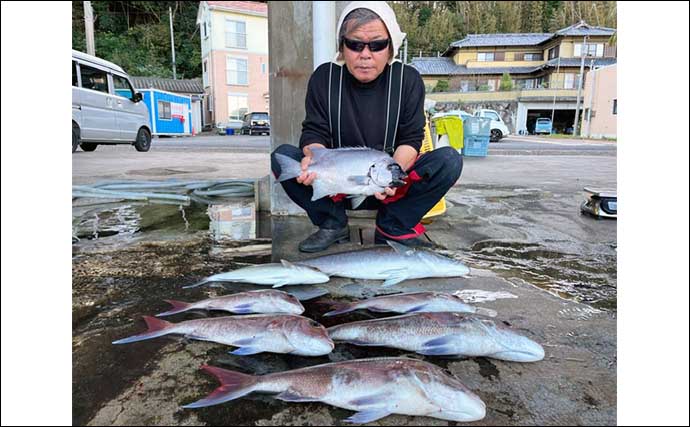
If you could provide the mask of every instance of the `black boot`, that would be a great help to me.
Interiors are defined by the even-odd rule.
[[[380,245],[380,244],[387,245],[388,240],[398,243],[411,248],[425,248],[427,249],[440,248],[440,247],[424,239],[418,237],[406,239],[402,239],[398,240],[385,237],[377,231],[375,233],[375,244]]]
[[[334,243],[338,242],[339,243],[350,242],[350,237],[349,228],[347,225],[341,229],[327,229],[321,228],[299,244],[299,251],[310,253],[323,251],[329,247]]]

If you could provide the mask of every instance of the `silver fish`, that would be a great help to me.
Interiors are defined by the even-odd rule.
[[[348,148],[332,149],[318,148],[312,149],[312,162],[306,171],[316,173],[316,178],[312,184],[313,192],[312,200],[316,200],[326,196],[338,194],[346,194],[353,198],[352,203],[355,208],[367,197],[377,192],[383,192],[385,187],[395,187],[403,185],[406,175],[401,168],[389,155],[384,152],[367,148],[352,147]],[[282,154],[276,154],[275,157],[281,168],[281,175],[277,178],[280,182],[300,176],[301,172],[301,163]]]
[[[436,355],[470,357],[488,357],[503,360],[519,362],[535,362],[543,359],[544,351],[541,345],[489,319],[457,313],[415,313],[387,318],[353,322],[328,328],[329,335],[333,340],[368,346],[386,346],[411,351],[425,355]]]
[[[333,341],[329,338],[325,328],[313,320],[301,316],[284,314],[262,314],[256,315],[221,317],[191,320],[174,324],[154,317],[144,316],[148,329],[145,333],[115,341],[112,344],[124,344],[158,337],[170,334],[180,334],[192,339],[209,341],[240,348],[229,353],[236,355],[249,355],[263,352],[284,353],[307,356],[318,356],[330,353],[334,347]]]
[[[185,286],[182,288],[194,288],[212,282],[238,282],[255,284],[260,285],[271,285],[275,288],[281,287],[287,285],[310,284],[325,283],[330,279],[326,274],[305,266],[291,263],[285,260],[281,260],[281,263],[275,263],[255,265],[239,269],[210,276],[192,285]]]
[[[301,314],[304,312],[304,308],[297,298],[285,292],[271,289],[265,289],[238,293],[215,298],[211,298],[191,303],[172,300],[165,300],[173,306],[172,310],[155,315],[159,317],[171,315],[191,310],[215,310],[231,312],[237,314],[264,313],[276,313]]]
[[[358,412],[344,421],[354,423],[366,423],[375,421],[392,414],[432,417],[452,421],[475,421],[484,418],[486,411],[485,405],[480,398],[463,385],[459,380],[433,364],[409,358],[374,358],[332,363],[259,376],[254,376],[210,366],[201,366],[204,370],[215,376],[222,384],[207,397],[182,407],[187,408],[198,408],[219,404],[245,396],[253,392],[278,393],[274,398],[289,402],[320,402]]]
[[[365,309],[377,312],[394,312],[401,313],[424,312],[454,312],[475,313],[491,317],[495,317],[497,313],[493,310],[475,307],[464,303],[456,295],[437,292],[417,292],[413,293],[406,293],[387,295],[349,303],[336,305],[337,309],[324,314],[324,316],[333,316],[350,312],[361,309]]]
[[[379,246],[367,249],[354,251],[337,253],[300,261],[299,264],[315,268],[329,275],[357,279],[384,280],[383,287],[394,285],[408,279],[417,279],[435,277],[452,277],[465,276],[469,274],[469,268],[462,263],[429,250],[411,248],[389,240],[388,243],[389,247]]]

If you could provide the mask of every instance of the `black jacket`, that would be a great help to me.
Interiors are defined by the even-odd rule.
[[[367,83],[360,83],[347,71],[347,67],[343,65],[343,79],[341,101],[341,136],[342,146],[364,146],[383,151],[386,121],[388,78],[391,66],[387,64],[383,72],[374,81]],[[302,124],[302,134],[300,140],[300,148],[313,143],[320,143],[329,148],[334,148],[329,129],[328,103],[329,71],[330,63],[324,63],[315,70],[309,81],[305,104],[306,110],[306,117]],[[403,85],[399,124],[396,136],[395,149],[401,145],[409,145],[419,152],[424,136],[425,117],[423,109],[425,94],[424,83],[418,71],[412,67],[405,65],[403,76]]]

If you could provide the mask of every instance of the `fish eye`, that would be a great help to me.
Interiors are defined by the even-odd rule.
[[[309,325],[315,328],[317,328],[321,326],[320,324],[312,320],[310,320],[309,323]]]

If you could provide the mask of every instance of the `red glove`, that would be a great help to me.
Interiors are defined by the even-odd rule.
[[[405,183],[402,187],[397,187],[395,195],[388,197],[380,202],[387,204],[394,202],[400,199],[405,196],[413,182],[419,182],[422,178],[414,171],[410,171],[405,181],[404,179]]]

